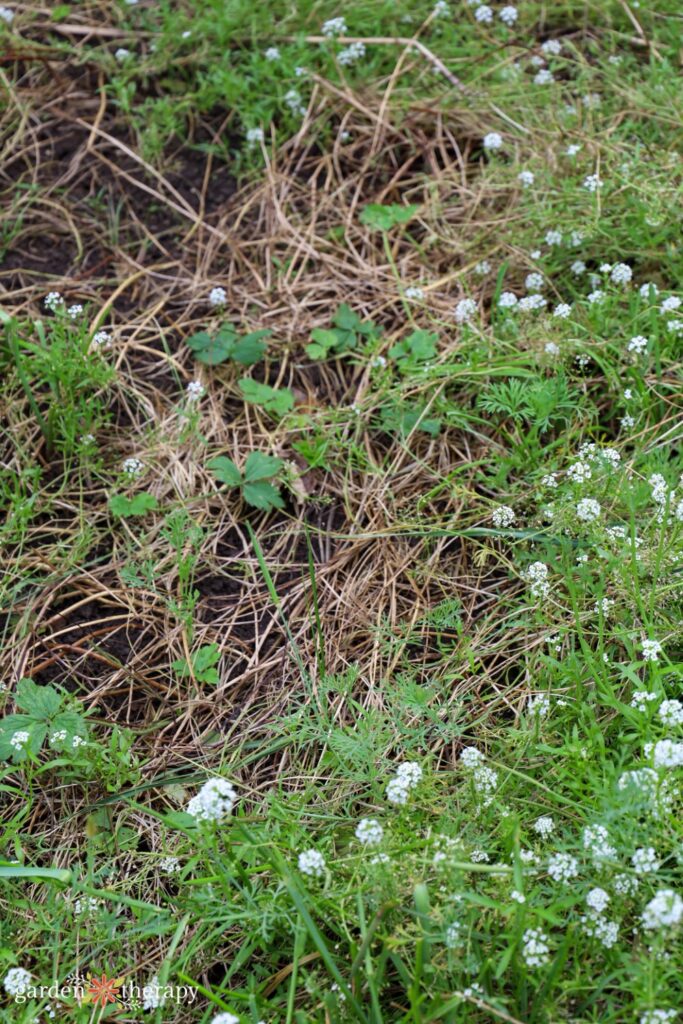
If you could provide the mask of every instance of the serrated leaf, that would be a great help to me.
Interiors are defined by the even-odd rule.
[[[223,328],[219,333],[212,338],[207,332],[199,332],[186,339],[186,343],[193,352],[196,359],[203,364],[211,366],[225,362],[230,357],[234,347],[235,334]]]
[[[267,345],[259,339],[265,338],[270,336],[272,332],[264,329],[245,335],[236,342],[232,354],[232,359],[241,365],[250,366],[259,362],[267,349]]]
[[[275,507],[280,508],[284,508],[284,503],[277,489],[269,483],[261,481],[262,482],[246,483],[243,489],[244,498],[250,505],[267,511]]]
[[[260,382],[255,381],[250,378],[243,378],[238,382],[244,398],[248,402],[255,404],[276,415],[281,416],[292,409],[294,404],[294,397],[290,389],[276,389]]]
[[[28,750],[35,755],[39,754],[47,732],[47,724],[34,718],[29,715],[15,714],[6,717],[0,724],[0,760],[11,761],[18,763],[26,759]],[[29,738],[24,745],[17,747],[13,746],[11,742],[12,738],[16,732],[28,732]]]
[[[113,495],[109,500],[109,507],[111,512],[115,515],[121,517],[128,517],[147,514],[147,512],[158,509],[158,499],[153,495],[147,492],[142,492],[129,498],[124,495]]]
[[[248,457],[245,466],[245,481],[252,482],[268,479],[276,475],[280,470],[283,464],[283,460],[277,457],[267,455],[258,451],[253,451]]]
[[[17,685],[15,696],[15,701],[18,707],[36,720],[47,720],[58,712],[62,702],[60,694],[52,687],[48,685],[39,685],[29,678],[22,678]]]
[[[415,204],[404,206],[397,204],[384,205],[380,204],[370,204],[361,211],[360,220],[362,224],[372,229],[386,231],[399,224],[407,223],[419,208]]]
[[[207,467],[220,482],[232,487],[242,485],[242,476],[238,468],[232,460],[224,456],[219,456],[214,458],[207,463]]]

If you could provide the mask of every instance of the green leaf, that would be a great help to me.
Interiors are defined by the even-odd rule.
[[[147,492],[142,492],[129,498],[124,495],[114,495],[110,497],[109,502],[110,511],[115,515],[121,517],[127,517],[143,515],[158,508],[158,498]]]
[[[241,365],[250,366],[259,362],[267,349],[267,345],[259,339],[271,336],[272,331],[264,329],[245,335],[236,342],[232,355],[232,359]]]
[[[86,738],[87,734],[87,730],[86,725],[82,717],[75,711],[64,711],[57,715],[52,721],[49,730],[58,732],[62,731],[66,732],[66,737],[62,744],[70,747],[75,736]]]
[[[274,507],[279,508],[284,508],[284,503],[279,492],[274,486],[266,482],[258,482],[254,483],[245,483],[243,490],[243,494],[246,501],[255,507],[268,511]]]
[[[395,225],[407,223],[413,216],[419,207],[415,204],[404,206],[397,204],[386,205],[378,204],[370,204],[361,211],[360,220],[363,225],[375,230],[388,231]]]
[[[242,482],[242,476],[239,470],[233,461],[224,456],[218,456],[208,462],[207,468],[212,471],[217,480],[231,487],[241,486]]]
[[[348,304],[342,303],[337,310],[333,320],[334,325],[345,331],[353,331],[357,330],[362,326],[362,322],[359,316],[352,310]]]
[[[418,362],[434,358],[437,351],[436,344],[439,338],[435,333],[422,330],[416,330],[407,338],[400,341],[389,350],[389,356],[398,361]]]
[[[231,327],[227,326],[212,338],[207,332],[200,332],[186,339],[186,343],[200,363],[211,366],[220,364],[229,359],[233,351],[236,336]]]
[[[248,402],[261,406],[268,412],[281,416],[292,409],[294,404],[294,397],[290,389],[277,389],[265,384],[255,381],[250,378],[243,378],[238,382],[244,398]]]
[[[35,720],[47,720],[58,712],[62,702],[60,694],[52,687],[48,685],[39,685],[29,678],[24,678],[19,681],[16,689],[15,700],[17,707],[26,712]]]
[[[37,879],[54,880],[66,883],[70,882],[72,878],[72,873],[69,869],[46,868],[41,868],[28,866],[6,865],[0,865],[0,879]]]
[[[245,479],[248,483],[271,478],[279,472],[283,464],[283,460],[277,457],[267,455],[258,451],[253,451],[248,457],[245,466]]]
[[[47,724],[28,715],[14,714],[5,718],[0,725],[0,760],[11,760],[15,763],[25,760],[29,751],[34,755],[39,754],[47,732]],[[29,738],[25,745],[18,747],[12,745],[11,740],[15,733],[20,731],[29,733]]]

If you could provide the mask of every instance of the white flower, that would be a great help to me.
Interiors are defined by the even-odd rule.
[[[115,51],[114,56],[118,63],[122,63],[129,59],[132,55],[130,51],[126,48],[120,47]]]
[[[418,785],[424,772],[418,762],[412,761],[407,761],[400,764],[397,769],[396,776],[406,780],[410,785],[414,787]]]
[[[604,291],[600,289],[596,289],[587,295],[587,300],[591,305],[601,301],[604,299],[605,295]]]
[[[569,144],[565,152],[567,156],[572,157],[576,156],[582,149],[582,145],[574,143],[573,144]]]
[[[537,294],[533,294],[522,297],[518,304],[518,309],[523,312],[527,312],[544,308],[547,304],[547,300],[541,295]]]
[[[343,36],[347,34],[348,30],[344,17],[335,17],[324,22],[322,26],[322,34],[329,38],[332,38],[336,36]]]
[[[643,928],[648,931],[659,930],[677,925],[683,918],[683,900],[675,891],[668,889],[658,891],[645,907],[641,918]]]
[[[92,340],[92,344],[98,348],[107,348],[110,346],[112,339],[110,334],[107,331],[101,330],[95,333]]]
[[[229,1012],[223,1012],[214,1016],[211,1021],[211,1024],[240,1024],[239,1017]]]
[[[678,1015],[678,1011],[671,1009],[654,1009],[645,1012],[640,1018],[639,1024],[672,1024]]]
[[[635,691],[631,700],[630,705],[633,708],[641,712],[646,711],[648,703],[652,702],[658,699],[658,695],[654,692],[642,691]]]
[[[48,294],[44,300],[44,306],[53,313],[58,308],[64,304],[64,300],[60,293],[56,291],[53,291]]]
[[[420,301],[424,299],[424,292],[422,288],[418,286],[409,286],[404,291],[404,297],[409,300]]]
[[[662,702],[658,710],[658,715],[664,724],[671,727],[681,725],[683,725],[683,703],[674,699],[670,699]]]
[[[633,274],[632,269],[626,264],[622,263],[618,263],[613,266],[610,275],[611,280],[616,284],[627,284],[631,281]]]
[[[155,974],[147,985],[143,986],[142,995],[142,1010],[152,1010],[164,1005],[166,997],[162,995],[158,977]]]
[[[501,149],[503,145],[503,140],[501,135],[496,132],[490,132],[485,135],[482,141],[484,149],[488,151],[495,151]]]
[[[526,188],[530,186],[534,183],[535,177],[534,173],[528,170],[522,170],[518,175],[518,179],[523,188]]]
[[[227,295],[225,289],[219,286],[211,288],[208,299],[210,305],[215,307],[224,305],[227,300]]]
[[[559,303],[555,308],[553,312],[553,316],[558,318],[565,319],[571,315],[572,307],[570,304],[564,303]]]
[[[671,768],[683,766],[683,743],[677,742],[667,739],[658,740],[655,744],[650,743],[646,744],[644,750],[646,757],[652,757],[653,763],[655,769]]]
[[[8,24],[11,24],[12,20],[14,19],[15,13],[13,10],[4,6],[0,6],[0,18]]]
[[[610,900],[608,893],[602,888],[597,887],[590,890],[586,897],[586,903],[589,908],[597,913],[602,913],[605,909]]]
[[[465,768],[474,768],[481,764],[484,759],[484,755],[475,747],[470,746],[463,749],[460,754],[460,759]]]
[[[541,68],[536,74],[533,79],[533,82],[538,85],[545,85],[554,82],[554,74],[547,68]]]
[[[633,896],[638,891],[639,885],[638,879],[630,875],[622,873],[614,876],[613,883],[615,892],[619,895],[626,896]]]
[[[501,505],[493,510],[492,517],[493,524],[498,528],[504,528],[510,526],[515,520],[515,514],[513,509],[505,505]]]
[[[646,350],[648,345],[648,339],[643,336],[633,336],[630,340],[627,346],[627,350],[630,352],[634,352],[639,355],[643,354]]]
[[[583,188],[592,193],[596,192],[600,188],[602,187],[603,183],[598,174],[590,174],[584,179]]]
[[[249,147],[253,147],[264,141],[264,130],[260,127],[251,127],[246,132],[246,141]],[[220,289],[213,289],[211,296],[215,292],[223,292],[223,296],[219,303],[212,302],[210,295],[210,301],[212,305],[219,304],[223,304],[225,301],[225,295],[224,290],[219,288]]]
[[[355,42],[340,51],[336,57],[341,65],[348,66],[354,63],[365,55],[366,49],[364,43],[360,42]]]
[[[555,55],[559,55],[562,49],[562,45],[560,41],[556,39],[547,39],[541,46],[541,50],[546,54]]]
[[[498,306],[501,308],[514,308],[518,303],[517,297],[513,292],[505,291],[499,296]]]
[[[471,863],[485,863],[490,861],[490,857],[486,851],[479,849],[475,849],[471,851],[470,858]]]
[[[576,507],[577,517],[586,522],[592,522],[599,518],[601,511],[601,506],[597,500],[589,498],[584,498],[579,501]]]
[[[570,268],[572,272],[575,276],[579,276],[586,272],[586,263],[580,260],[577,260],[572,263]]]
[[[75,915],[79,916],[82,914],[86,914],[96,912],[100,905],[100,901],[94,897],[84,897],[75,899],[73,909]]]
[[[498,784],[498,774],[495,770],[483,765],[477,765],[472,770],[472,778],[475,790],[483,796],[483,806],[490,806]]]
[[[551,246],[560,245],[563,237],[560,231],[555,229],[551,229],[546,233],[545,238],[546,243]]]
[[[537,597],[546,597],[550,590],[550,585],[548,580],[549,570],[547,564],[537,561],[529,566],[522,576],[529,585],[532,596]]]
[[[646,282],[640,286],[639,293],[642,298],[646,298],[656,297],[659,291],[657,285],[651,282]]]
[[[609,842],[609,833],[605,826],[596,824],[584,828],[582,836],[584,849],[588,852],[596,865],[605,860],[610,860],[616,857],[616,850]]]
[[[594,607],[594,612],[598,615],[602,614],[604,618],[608,618],[610,615],[615,604],[614,600],[608,597],[604,597],[595,602]]]
[[[83,306],[80,304],[72,304],[67,309],[67,314],[72,320],[76,320],[83,312]]]
[[[295,115],[302,116],[305,114],[306,108],[298,91],[294,89],[290,89],[284,96],[284,102]]]
[[[493,11],[488,5],[480,5],[475,11],[474,15],[477,22],[488,24],[493,21]]]
[[[458,323],[469,322],[475,314],[477,310],[477,303],[472,299],[466,298],[459,301],[456,307],[454,315],[456,320]]]
[[[566,853],[561,852],[552,855],[549,859],[548,866],[548,873],[554,881],[562,882],[566,882],[578,875],[578,862],[576,858]]]
[[[545,965],[549,960],[550,948],[548,944],[548,936],[540,929],[528,929],[524,932],[523,939],[522,955],[528,967],[539,967]]]
[[[618,938],[619,926],[617,922],[607,920],[598,913],[592,913],[587,916],[581,918],[581,923],[584,933],[589,936],[597,938],[605,948],[610,948],[615,945]]]
[[[544,350],[548,355],[553,356],[558,356],[560,353],[560,347],[554,342],[550,341],[545,343]]]
[[[542,838],[546,838],[551,834],[554,829],[554,822],[551,816],[541,816],[535,821],[533,828]]]
[[[384,832],[380,823],[375,819],[364,818],[358,824],[355,831],[356,838],[363,844],[369,846],[378,845],[382,841]]]
[[[65,740],[67,735],[66,730],[57,730],[50,735],[49,741],[51,745],[66,741]]]
[[[396,776],[389,781],[386,790],[387,799],[392,803],[399,805],[405,805],[408,800],[410,793],[420,782],[422,775],[422,767],[416,762],[403,762],[397,769]]]
[[[14,732],[10,740],[10,745],[16,750],[22,749],[28,742],[30,738],[30,733],[27,731],[19,730]]]
[[[125,459],[122,465],[122,472],[130,476],[139,476],[145,466],[142,461],[135,457],[130,457]]]
[[[529,697],[527,705],[527,710],[530,715],[544,718],[548,715],[550,708],[550,700],[545,694],[537,694]]]
[[[197,380],[193,380],[187,384],[186,391],[188,401],[195,401],[202,397],[205,391],[205,389],[201,382]]]
[[[474,268],[474,272],[479,275],[483,276],[487,274],[491,271],[491,264],[489,260],[484,259],[476,264]]]
[[[600,107],[602,101],[600,95],[596,93],[585,94],[581,99],[581,102],[586,109],[594,109]]]
[[[434,7],[431,15],[435,18],[446,16],[450,14],[449,6],[446,0],[437,0]]]
[[[639,875],[656,872],[660,868],[660,863],[657,859],[656,852],[653,847],[641,848],[636,849],[632,856],[631,860],[635,873]]]
[[[525,286],[528,292],[541,292],[544,286],[544,279],[542,274],[538,272],[532,272],[525,277]]]
[[[162,858],[159,863],[159,869],[168,874],[176,874],[180,869],[180,862],[178,858],[169,855]]]
[[[264,53],[265,58],[269,61],[274,62],[279,60],[281,55],[280,51],[277,47],[273,46],[265,50]]]
[[[235,789],[229,781],[221,778],[213,778],[205,782],[199,792],[189,802],[185,810],[199,821],[218,822],[226,818],[232,813],[237,797]]]
[[[513,5],[507,5],[499,11],[499,18],[506,26],[511,27],[516,23],[518,16],[518,11]]]
[[[541,480],[541,486],[546,488],[555,489],[558,487],[558,483],[556,475],[552,473],[544,475]]]
[[[311,877],[320,877],[324,876],[325,870],[325,860],[323,855],[318,851],[314,849],[309,849],[299,854],[298,861],[298,868],[304,874]]]
[[[524,904],[526,901],[524,894],[517,890],[512,890],[510,893],[510,899],[515,902],[519,904]]]
[[[679,309],[683,300],[676,296],[670,296],[663,301],[660,306],[660,311],[664,314]]]
[[[567,469],[567,475],[570,480],[575,483],[581,484],[591,479],[592,477],[592,471],[590,465],[586,462],[580,461],[573,464]]]
[[[650,639],[644,639],[641,644],[643,655],[643,660],[647,662],[657,662],[659,659],[659,655],[662,651],[662,647],[659,641]]]
[[[15,967],[9,969],[3,981],[3,985],[8,995],[14,996],[23,995],[31,984],[31,976],[28,970],[21,967]]]

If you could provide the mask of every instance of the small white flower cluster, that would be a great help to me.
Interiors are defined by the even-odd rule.
[[[493,10],[487,5],[481,5],[476,8],[474,15],[476,21],[482,24],[490,24],[493,20]]]
[[[304,874],[310,877],[319,878],[324,876],[325,872],[325,860],[323,855],[318,851],[314,849],[309,849],[299,854],[298,861],[298,868]]]
[[[632,856],[631,861],[635,872],[639,875],[655,872],[659,869],[660,863],[657,858],[656,852],[653,847],[637,848]]]
[[[598,174],[591,174],[586,176],[583,183],[583,188],[589,192],[594,193],[602,187],[603,183]]]
[[[454,949],[462,944],[462,932],[463,926],[460,921],[454,921],[446,929],[444,937],[444,942],[447,948]]]
[[[264,141],[264,130],[260,127],[253,127],[246,130],[246,141],[248,146],[252,148]],[[223,288],[213,288],[210,294],[209,299],[211,305],[220,305],[224,304],[226,297]],[[212,297],[216,293],[222,293],[222,297],[218,294],[218,301],[214,301]]]
[[[671,1024],[678,1016],[678,1011],[671,1009],[654,1009],[647,1011],[641,1015],[639,1024]]]
[[[100,905],[100,901],[94,897],[79,897],[74,902],[73,909],[75,915],[79,916],[83,914],[88,914],[97,911]]]
[[[656,693],[647,691],[634,691],[630,704],[631,707],[640,712],[646,712],[648,704],[658,699],[658,695]]]
[[[523,188],[530,187],[534,183],[535,177],[534,173],[528,170],[522,170],[518,175],[518,179]]]
[[[607,828],[599,824],[585,827],[582,834],[583,848],[588,852],[596,866],[607,860],[611,860],[617,857],[616,849],[609,843],[609,834]]]
[[[548,864],[548,873],[554,881],[565,883],[578,875],[578,862],[576,858],[569,854],[563,852],[559,852],[550,856]]]
[[[572,310],[571,304],[565,303],[559,303],[553,311],[553,317],[561,319],[566,319],[570,317]]]
[[[342,66],[349,66],[361,59],[365,56],[366,48],[363,42],[355,42],[344,48],[337,54],[337,59]]]
[[[139,476],[143,470],[144,466],[143,462],[139,459],[135,457],[130,457],[125,459],[122,465],[122,472],[129,476]]]
[[[633,352],[637,355],[641,355],[647,351],[648,343],[648,338],[642,335],[632,336],[627,346],[627,351]]]
[[[517,8],[511,5],[505,5],[499,12],[499,18],[506,26],[510,28],[514,26],[518,18],[518,13]]]
[[[187,400],[191,402],[197,401],[203,396],[205,389],[202,383],[198,380],[194,380],[187,383],[186,390]]]
[[[104,330],[99,330],[94,335],[92,339],[92,344],[99,349],[105,349],[110,347],[112,340],[111,334]]]
[[[455,309],[454,315],[456,322],[461,323],[469,322],[476,313],[477,311],[477,303],[472,299],[466,298],[459,301]]]
[[[284,96],[284,101],[285,103],[293,114],[299,117],[303,117],[306,112],[306,105],[303,101],[301,96],[298,91],[294,89],[290,89]]]
[[[597,887],[590,890],[586,897],[586,903],[589,909],[594,912],[600,914],[604,911],[610,900],[608,893],[602,888]]]
[[[150,980],[142,989],[142,1009],[146,1011],[156,1009],[164,1005],[166,999],[162,992],[159,982],[158,976],[154,975]]]
[[[227,780],[220,778],[213,778],[204,783],[199,792],[187,804],[186,812],[202,822],[219,822],[225,819],[231,814],[237,799],[237,794],[232,784]]]
[[[273,62],[279,61],[281,56],[280,51],[277,47],[271,46],[264,51],[264,56],[268,61]]]
[[[585,522],[589,523],[593,522],[599,518],[601,514],[601,506],[597,500],[590,498],[583,498],[578,503],[576,507],[576,513],[578,518]]]
[[[668,699],[663,701],[658,710],[658,715],[664,725],[671,727],[683,725],[683,703],[675,699]]]
[[[617,263],[611,268],[610,277],[613,283],[620,285],[626,285],[631,282],[633,275],[632,269],[627,264],[621,263]]]
[[[554,830],[554,819],[550,816],[545,815],[538,818],[533,825],[534,830],[543,838],[547,838]]]
[[[484,807],[490,806],[498,785],[498,773],[484,764],[484,756],[476,747],[468,747],[463,749],[460,756],[461,763],[471,774],[472,781],[476,792],[482,795]]]
[[[169,855],[162,858],[159,863],[159,869],[169,875],[179,872],[181,866],[178,858]]]
[[[521,312],[533,312],[544,308],[547,304],[546,298],[539,294],[532,294],[523,297],[519,301],[516,308]]]
[[[31,984],[31,976],[29,971],[21,967],[15,967],[9,969],[3,981],[3,986],[8,995],[13,996],[23,995]]]
[[[13,21],[15,14],[13,10],[4,6],[0,6],[0,17],[5,23],[9,25]]]
[[[641,918],[643,928],[648,931],[663,930],[680,924],[683,919],[683,900],[674,890],[664,889],[658,891],[652,899],[648,902],[643,911]]]
[[[540,929],[532,929],[525,930],[523,937],[522,955],[527,966],[532,967],[541,967],[548,963],[550,955],[550,948],[547,935]]]
[[[29,731],[19,730],[14,732],[10,740],[10,744],[15,750],[19,750],[25,747],[31,737]]]
[[[521,905],[526,903],[526,899],[523,893],[517,890],[513,889],[509,894],[512,901],[517,903]]]
[[[374,846],[380,844],[383,838],[384,832],[382,826],[376,819],[364,818],[358,824],[355,831],[356,838],[364,845],[369,846]]]
[[[655,662],[659,661],[659,656],[662,652],[662,646],[659,641],[651,639],[644,639],[641,644],[643,661],[648,662]]]
[[[219,286],[211,288],[208,299],[209,303],[212,307],[224,306],[227,300],[227,295],[225,289]]]
[[[512,508],[506,505],[501,505],[493,510],[491,518],[495,527],[500,528],[505,528],[511,526],[515,520],[515,514]]]
[[[333,38],[337,36],[343,36],[347,34],[348,30],[344,17],[335,17],[330,19],[329,19],[323,23],[321,31],[323,35],[329,38]]]
[[[614,946],[618,939],[619,927],[617,922],[608,920],[599,913],[592,913],[581,918],[580,921],[583,932],[590,937],[596,938],[604,947],[609,949]]]
[[[488,152],[491,152],[499,150],[503,147],[503,140],[501,135],[496,132],[489,132],[484,137],[482,141],[483,148]]]
[[[423,775],[421,766],[416,762],[403,762],[398,768],[395,775],[388,783],[386,789],[386,796],[389,802],[399,805],[407,804],[411,791],[417,787]]]
[[[51,291],[44,300],[44,306],[51,312],[56,312],[56,310],[64,305],[64,300],[61,294],[57,291]]]
[[[420,301],[424,299],[424,292],[422,288],[418,286],[408,286],[403,292],[405,299],[416,301]]]
[[[213,1017],[210,1024],[240,1024],[240,1018],[230,1012],[221,1012]]]
[[[667,739],[663,739],[654,743],[649,743],[645,744],[644,751],[646,758],[652,758],[655,770],[673,768],[683,766],[683,743],[674,741]]]
[[[550,708],[550,700],[545,694],[537,694],[529,697],[527,705],[527,711],[529,715],[544,719],[549,714]]]
[[[549,571],[548,565],[537,560],[531,564],[523,574],[523,578],[529,586],[531,595],[536,598],[546,598],[550,592]]]

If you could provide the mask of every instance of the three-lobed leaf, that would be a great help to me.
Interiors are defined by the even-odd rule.
[[[249,378],[242,378],[239,382],[239,387],[246,401],[260,406],[267,411],[279,416],[283,415],[292,409],[294,404],[294,397],[290,389],[278,389]]]
[[[153,495],[147,492],[142,492],[129,498],[124,495],[119,494],[111,496],[109,500],[109,507],[112,514],[121,517],[129,517],[143,515],[158,508],[158,499]]]
[[[230,360],[245,366],[253,365],[262,359],[267,347],[263,339],[270,336],[271,331],[266,329],[252,332],[240,337],[230,323],[221,327],[213,337],[206,331],[199,332],[187,338],[186,343],[193,352],[197,360],[205,365],[214,366]]]
[[[207,468],[211,470],[218,481],[232,487],[241,486],[243,479],[239,469],[232,460],[224,456],[217,456],[208,462]]]
[[[363,225],[375,230],[388,231],[394,226],[407,223],[420,207],[414,204],[405,206],[397,204],[368,204],[361,213],[360,220]]]

